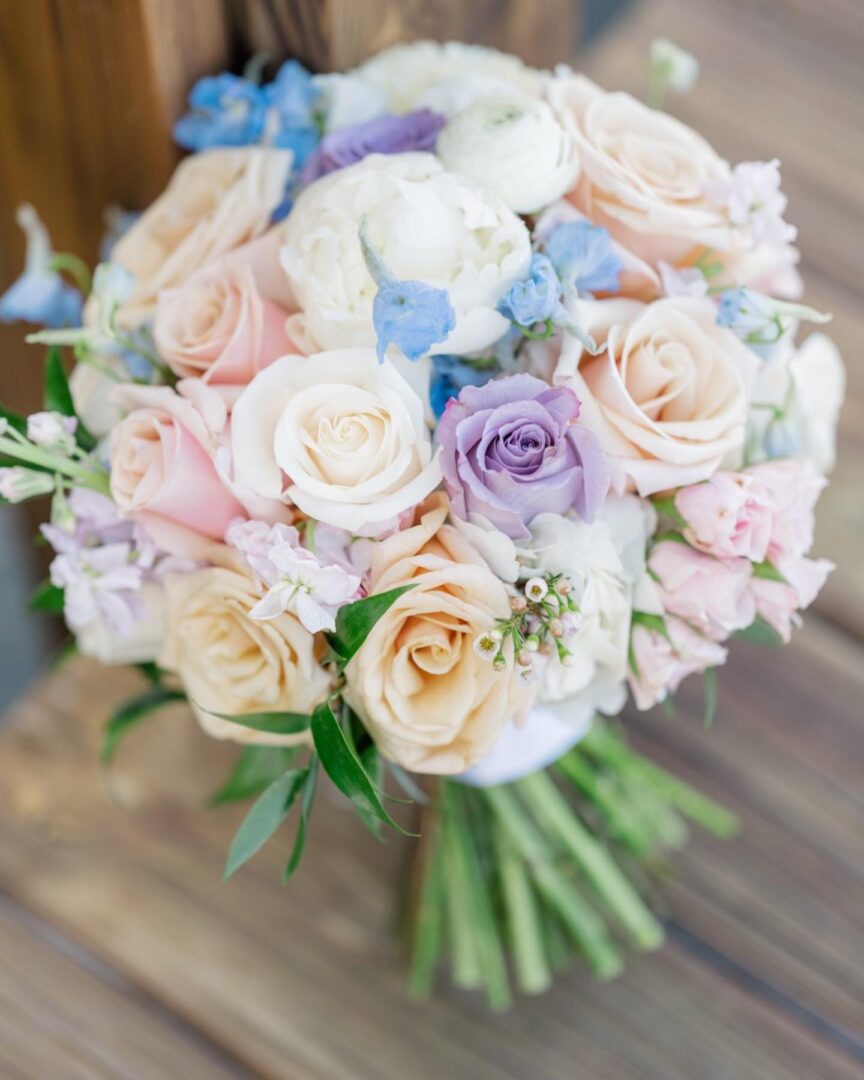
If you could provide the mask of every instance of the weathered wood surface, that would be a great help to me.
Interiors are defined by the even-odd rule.
[[[393,932],[396,888],[404,871],[405,843],[371,841],[333,795],[318,800],[306,864],[288,889],[278,884],[282,851],[267,849],[226,886],[219,882],[225,849],[242,810],[203,811],[200,804],[230,763],[230,749],[202,737],[183,708],[166,712],[131,735],[107,777],[96,764],[97,731],[107,710],[135,685],[135,677],[77,662],[49,676],[12,713],[0,749],[0,975],[0,1075],[177,1076],[563,1078],[853,1078],[864,1071],[864,810],[861,797],[864,754],[864,591],[860,571],[864,426],[861,223],[864,150],[858,132],[864,15],[859,5],[829,0],[814,6],[802,0],[660,0],[640,6],[586,57],[585,68],[603,83],[641,91],[648,40],[661,32],[701,55],[704,75],[695,93],[670,105],[732,158],[781,156],[792,219],[799,223],[810,300],[836,313],[832,328],[850,367],[850,396],[842,421],[840,465],[822,507],[819,550],[841,564],[808,624],[785,651],[740,645],[720,678],[721,708],[712,731],[703,731],[698,688],[686,688],[676,715],[631,718],[640,748],[731,806],[742,817],[742,838],[727,845],[696,835],[677,861],[668,904],[669,943],[661,953],[636,960],[618,982],[600,987],[574,971],[544,997],[525,1001],[503,1018],[488,1015],[481,1001],[447,989],[423,1008],[405,1001],[401,957]]]

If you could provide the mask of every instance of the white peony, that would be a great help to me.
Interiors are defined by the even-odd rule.
[[[376,345],[372,308],[377,289],[365,264],[359,241],[360,222],[365,216],[369,240],[392,274],[400,280],[418,280],[448,291],[457,319],[453,332],[433,352],[463,354],[489,347],[507,331],[509,322],[495,307],[510,287],[526,276],[531,258],[530,234],[521,220],[506,206],[475,183],[449,173],[432,154],[410,153],[394,155],[372,155],[311,185],[299,197],[284,227],[285,246],[280,257],[302,312],[288,319],[288,333],[296,340],[310,343],[316,350]]]
[[[232,411],[231,439],[235,480],[257,494],[272,499],[285,498],[313,519],[354,532],[375,530],[418,504],[441,482],[441,472],[424,419],[424,404],[390,362],[379,364],[374,351],[360,348],[324,352],[307,357],[286,356],[261,372],[242,393]]]
[[[572,666],[565,667],[552,655],[539,674],[538,699],[547,702],[568,702],[578,719],[588,707],[611,715],[621,710],[626,696],[627,662],[633,588],[644,572],[646,543],[656,523],[651,505],[633,496],[608,496],[593,525],[556,514],[543,514],[533,520],[531,541],[526,544],[534,554],[537,573],[563,573],[573,584],[572,596],[579,606],[580,629],[565,642],[572,655]]]
[[[455,42],[441,43],[430,41],[396,45],[382,51],[347,74],[384,93],[390,111],[405,112],[419,107],[440,108],[442,98],[433,91],[446,85],[451,101],[461,86],[470,93],[511,88],[530,94],[539,94],[541,73],[528,67],[518,58],[486,47]]]
[[[476,180],[500,198],[511,209],[520,213],[532,213],[560,198],[575,185],[579,172],[579,162],[574,139],[562,126],[548,103],[511,94],[477,101],[456,115],[440,133],[436,152],[447,168]]]

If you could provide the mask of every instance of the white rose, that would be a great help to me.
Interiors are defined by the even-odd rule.
[[[91,433],[98,438],[105,437],[122,418],[122,410],[113,402],[112,393],[120,383],[128,381],[130,374],[117,356],[108,355],[100,358],[98,367],[92,364],[78,362],[71,372],[69,383],[76,414]],[[116,372],[116,379],[107,372]]]
[[[119,634],[101,620],[96,620],[76,629],[75,633],[78,650],[84,655],[97,659],[100,663],[121,665],[143,663],[155,660],[161,649],[165,633],[166,611],[165,594],[163,585],[145,581],[136,595],[144,607],[143,617],[133,620],[129,634]]]
[[[287,498],[314,519],[355,532],[381,525],[421,502],[442,480],[437,456],[433,455],[422,402],[389,361],[380,365],[372,349],[344,349],[303,357],[287,356],[260,373],[243,392],[233,410],[231,432],[235,478],[254,492],[267,498]]]
[[[134,278],[134,293],[121,307],[119,317],[124,326],[140,322],[152,316],[159,290],[181,287],[196,270],[263,233],[270,223],[272,212],[282,200],[293,160],[292,151],[271,148],[245,147],[207,150],[187,157],[180,163],[165,190],[119,240],[112,251],[112,261],[124,267]]]
[[[437,100],[429,91],[446,82],[451,92],[462,81],[475,88],[484,84],[494,86],[496,91],[510,87],[526,93],[538,94],[540,84],[540,72],[525,66],[517,57],[486,47],[455,42],[441,43],[430,41],[396,45],[382,51],[348,74],[382,91],[386,96],[390,111],[405,112],[421,106],[434,108]]]
[[[596,434],[612,465],[614,489],[634,488],[643,496],[709,478],[728,455],[740,454],[744,444],[749,392],[759,360],[729,329],[716,325],[716,307],[708,298],[670,297],[649,304],[623,299],[576,302],[574,317],[602,348],[597,355],[589,355],[576,337],[565,333],[551,381],[571,388],[582,402],[581,422]],[[547,371],[555,353],[542,343],[531,343],[528,351],[537,370]]]
[[[542,514],[531,523],[532,539],[526,546],[534,552],[536,569],[541,573],[563,573],[573,584],[572,596],[579,606],[580,628],[566,640],[573,666],[565,667],[553,655],[540,671],[538,694],[540,701],[570,703],[578,720],[587,707],[612,715],[620,711],[626,696],[626,677],[633,588],[644,572],[646,543],[656,521],[650,505],[633,496],[608,496],[593,525],[556,514]]]
[[[467,176],[483,184],[513,210],[522,213],[532,213],[561,197],[574,186],[579,172],[579,163],[573,137],[563,129],[549,103],[512,95],[480,100],[455,116],[442,131],[437,142],[436,152],[447,168]]]
[[[282,262],[303,314],[288,318],[288,331],[295,340],[311,342],[319,350],[377,344],[371,313],[377,289],[363,259],[359,239],[360,220],[366,217],[369,240],[392,274],[402,280],[418,280],[447,290],[457,319],[454,331],[431,351],[462,354],[487,348],[506,332],[509,322],[495,307],[512,284],[526,276],[531,258],[530,236],[523,222],[497,199],[472,182],[449,173],[432,154],[408,153],[395,155],[371,155],[312,184],[301,193],[285,226]]]
[[[811,460],[821,473],[826,474],[833,468],[836,457],[837,424],[845,392],[846,375],[842,359],[836,345],[824,334],[812,332],[797,349],[783,351],[763,364],[753,389],[748,438],[748,458],[753,462],[776,456],[804,457]],[[775,419],[774,409],[783,414]]]

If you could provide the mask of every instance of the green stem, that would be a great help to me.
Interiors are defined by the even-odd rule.
[[[66,459],[59,458],[47,451],[27,443],[23,443],[5,436],[0,436],[0,452],[29,464],[37,465],[75,480],[81,485],[109,495],[108,474],[102,468],[98,470],[80,465]]]
[[[87,263],[79,257],[70,253],[55,253],[50,260],[51,269],[58,273],[66,272],[73,278],[81,291],[85,296],[90,293],[92,286],[92,277]]]
[[[629,933],[637,947],[644,950],[656,949],[664,939],[662,927],[605,849],[594,840],[573,812],[545,771],[538,771],[517,782],[517,788],[542,825],[557,836],[573,857],[599,894]]]
[[[426,864],[422,872],[419,901],[412,928],[412,944],[409,973],[409,993],[416,998],[428,998],[432,988],[436,963],[440,953],[443,924],[444,881],[440,823],[436,819],[429,822],[429,830],[423,841],[428,845]]]
[[[559,872],[553,861],[553,853],[541,833],[532,823],[513,793],[512,785],[484,789],[483,793],[506,836],[529,866],[538,890],[550,906],[554,908],[583,952],[589,965],[598,977],[609,980],[622,971],[622,960],[597,912],[587,903],[573,884]]]
[[[623,843],[633,852],[640,855],[645,854],[651,847],[649,832],[640,816],[631,812],[631,806],[607,779],[597,773],[583,754],[576,747],[557,761],[555,767],[560,774],[574,785],[602,814],[612,835]]]
[[[551,975],[544,945],[543,930],[536,900],[524,862],[509,842],[499,824],[496,828],[496,841],[503,899],[507,920],[509,941],[520,989],[526,994],[538,994],[549,988],[551,981]]]

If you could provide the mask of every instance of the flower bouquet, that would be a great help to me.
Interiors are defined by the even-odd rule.
[[[815,332],[796,345],[799,323],[826,318],[803,304],[777,161],[728,164],[699,135],[658,109],[664,89],[692,83],[696,62],[664,41],[652,47],[651,105],[601,88],[566,67],[544,73],[486,48],[428,42],[389,49],[349,73],[314,76],[290,61],[269,81],[226,74],[197,83],[175,138],[188,151],[162,195],[140,215],[113,212],[102,261],[93,274],[74,256],[56,254],[33,208],[18,212],[28,240],[26,271],[0,301],[0,315],[44,324],[28,339],[46,346],[44,411],[25,418],[4,409],[0,423],[0,493],[9,502],[50,494],[51,518],[41,530],[56,554],[33,607],[62,612],[82,654],[139,666],[148,686],[107,723],[104,760],[135,721],[183,697],[208,735],[237,742],[240,756],[214,801],[254,800],[228,852],[228,876],[272,838],[286,845],[286,879],[298,869],[322,772],[351,803],[368,829],[419,832],[407,906],[411,989],[427,994],[444,954],[457,985],[484,989],[494,1008],[509,1004],[511,979],[525,992],[543,991],[556,967],[575,953],[602,979],[620,971],[624,948],[655,949],[664,934],[650,903],[653,873],[694,822],[724,837],[736,828],[731,815],[632,749],[618,717],[629,695],[639,710],[667,700],[688,674],[703,674],[709,717],[716,697],[715,674],[735,634],[785,642],[831,567],[810,557],[814,507],[832,462],[844,371],[831,341]]]

